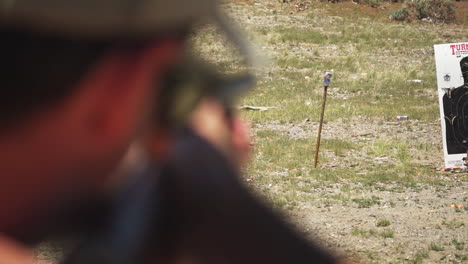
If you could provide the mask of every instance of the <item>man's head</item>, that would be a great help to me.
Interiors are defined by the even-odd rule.
[[[465,84],[468,84],[468,57],[464,57],[460,62],[460,66],[462,74],[464,81]]]
[[[12,231],[25,225],[28,218],[32,219],[47,206],[51,207],[75,193],[82,193],[102,188],[108,181],[131,143],[137,140],[147,121],[163,75],[180,55],[187,26],[207,14],[215,1],[198,1],[178,0],[128,1],[90,0],[37,1],[29,0],[0,0],[0,30],[2,37],[0,44],[2,76],[0,80],[3,92],[0,108],[0,146],[2,150],[0,157],[0,232]]]
[[[46,104],[63,96],[76,87],[75,83],[84,75],[97,60],[111,48],[117,47],[121,50],[138,49],[156,40],[183,35],[196,23],[216,13],[216,0],[191,1],[191,0],[69,0],[62,1],[48,0],[43,1],[27,0],[0,0],[0,32],[2,36],[1,48],[2,56],[2,87],[10,88],[6,96],[2,96],[2,105],[7,104],[7,111],[1,111],[0,118],[3,128],[7,120],[16,119],[18,112],[25,112],[29,109],[34,109],[37,105]],[[8,112],[16,112],[12,115]]]

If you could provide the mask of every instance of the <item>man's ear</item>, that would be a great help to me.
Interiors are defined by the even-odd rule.
[[[114,50],[103,56],[80,83],[76,94],[72,99],[71,110],[77,123],[71,126],[81,131],[82,135],[88,137],[84,140],[96,147],[100,146],[105,148],[120,147],[135,131],[141,125],[156,97],[155,91],[157,90],[158,82],[168,65],[176,59],[180,46],[176,41],[170,40],[160,41],[145,48],[129,51]]]

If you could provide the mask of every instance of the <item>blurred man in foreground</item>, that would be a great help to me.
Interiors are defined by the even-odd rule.
[[[188,35],[194,24],[210,17],[217,18],[216,1],[164,0],[61,0],[0,0],[1,38],[0,46],[2,71],[0,82],[4,91],[1,96],[0,161],[0,263],[31,263],[32,259],[28,246],[47,237],[63,224],[76,231],[84,223],[88,223],[84,248],[79,246],[66,263],[137,263],[141,260],[155,260],[159,263],[289,263],[334,263],[334,259],[302,238],[247,192],[238,179],[236,169],[245,153],[245,135],[238,127],[239,121],[229,113],[225,103],[231,94],[222,89],[237,81],[223,85],[208,82],[208,91],[201,92],[193,103],[184,103],[192,90],[175,93],[174,81],[166,78],[177,65],[184,65],[186,57],[184,50]],[[175,80],[186,75],[180,73]]]

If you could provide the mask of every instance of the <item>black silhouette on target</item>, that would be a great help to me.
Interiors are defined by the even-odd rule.
[[[447,88],[444,96],[443,97],[443,104],[446,128],[446,141],[448,154],[454,154],[467,153],[468,149],[468,57],[464,57],[460,62],[460,66],[464,82],[462,86],[453,89]]]

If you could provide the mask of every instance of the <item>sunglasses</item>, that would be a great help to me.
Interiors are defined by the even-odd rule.
[[[194,109],[198,106],[202,99],[207,98],[213,99],[220,103],[224,108],[227,115],[231,115],[235,104],[239,100],[241,96],[255,86],[255,77],[251,74],[246,73],[230,75],[224,74],[216,70],[214,66],[194,57],[190,57],[183,60],[169,69],[163,81],[162,91],[158,96],[158,104],[155,115],[158,116],[158,123],[164,125],[172,127],[178,127],[182,126],[186,123]]]

